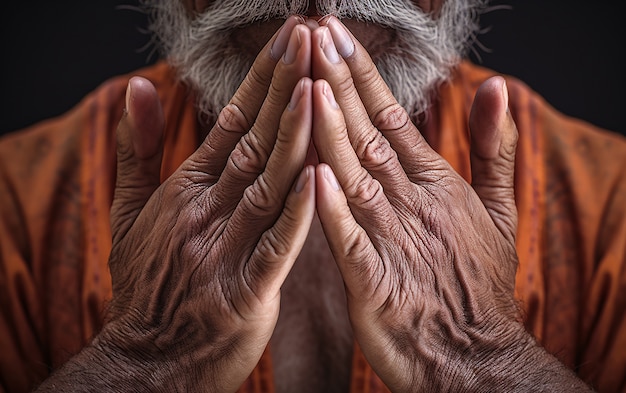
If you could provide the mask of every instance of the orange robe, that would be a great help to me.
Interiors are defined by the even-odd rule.
[[[127,75],[109,80],[65,115],[2,138],[0,149],[0,392],[26,392],[81,349],[101,327],[103,309],[112,292],[107,260],[111,245],[109,219],[116,170],[115,130],[123,109]],[[515,292],[524,310],[526,326],[546,348],[601,392],[626,392],[626,139],[561,115],[517,79],[507,77],[511,109],[520,133],[516,170],[516,196],[520,219],[517,244],[520,263]],[[422,131],[433,147],[466,178],[470,176],[467,120],[475,90],[493,72],[462,62],[450,83],[441,87],[438,98]],[[165,150],[161,176],[166,179],[199,144],[200,131],[192,94],[177,80],[173,70],[163,62],[134,73],[149,78],[159,91],[166,119]],[[355,345],[351,391],[375,393],[386,390]],[[268,350],[240,391],[244,392],[273,392],[271,360]]]

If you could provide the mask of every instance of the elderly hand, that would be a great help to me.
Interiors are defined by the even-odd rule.
[[[257,364],[271,336],[278,316],[281,286],[305,241],[314,212],[313,167],[303,168],[310,142],[312,118],[310,67],[310,31],[299,18],[292,17],[260,53],[246,79],[202,145],[165,183],[159,186],[160,145],[163,116],[154,87],[143,78],[131,78],[127,95],[127,110],[118,127],[118,175],[111,217],[114,238],[110,260],[113,294],[106,325],[93,343],[43,386],[63,390],[82,386],[88,390],[181,391],[198,384],[211,391],[235,391]]]
[[[314,85],[314,142],[321,162],[316,171],[317,208],[325,233],[346,285],[350,316],[355,335],[367,359],[393,392],[436,391],[470,391],[546,387],[541,383],[559,383],[564,381],[554,377],[563,374],[571,386],[585,387],[533,341],[522,326],[513,296],[517,260],[515,242],[517,220],[513,188],[514,157],[517,139],[516,127],[507,109],[508,98],[504,79],[496,77],[489,80],[478,90],[470,121],[472,140],[472,187],[467,183],[439,156],[431,149],[387,88],[365,50],[336,18],[330,18],[312,33],[312,73],[317,80]]]

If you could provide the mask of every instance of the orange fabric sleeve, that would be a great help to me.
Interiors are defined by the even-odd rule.
[[[3,179],[0,184],[0,252],[0,384],[3,392],[25,392],[30,390],[34,381],[43,380],[48,372],[40,344],[42,340],[41,333],[42,324],[40,299],[40,292],[37,288],[28,264],[27,238],[20,214],[21,209],[15,200],[15,191],[6,179],[7,175],[0,165],[0,175]],[[4,157],[0,153],[0,160]]]
[[[0,251],[0,313],[2,317],[0,336],[3,349],[0,353],[2,384],[7,391],[18,392],[31,390],[53,370],[79,351],[99,327],[105,297],[109,292],[106,280],[94,281],[84,279],[89,270],[84,253],[84,218],[82,214],[81,193],[84,189],[81,183],[81,135],[77,130],[82,130],[89,113],[80,107],[59,118],[44,122],[22,132],[4,137],[0,146],[0,237],[2,244]],[[94,269],[106,274],[106,260]],[[87,107],[94,102],[93,96],[85,101]]]
[[[597,129],[580,121],[564,118],[557,114],[549,114],[542,119],[546,129],[558,121],[562,129],[560,133],[545,133],[546,147],[545,159],[551,191],[547,191],[547,204],[546,231],[553,232],[559,230],[564,238],[560,249],[551,244],[546,245],[546,253],[553,254],[549,265],[552,276],[545,281],[553,284],[547,290],[553,303],[547,302],[546,314],[563,315],[543,328],[543,337],[547,348],[559,356],[569,344],[577,349],[562,357],[563,361],[600,392],[626,392],[626,140],[618,135]],[[570,306],[555,300],[571,292]],[[572,334],[564,335],[566,324],[575,325],[567,328]],[[555,279],[559,271],[564,278],[560,282]],[[554,234],[546,233],[546,237],[556,238]],[[564,318],[569,314],[571,319]]]

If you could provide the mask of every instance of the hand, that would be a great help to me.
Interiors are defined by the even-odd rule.
[[[312,167],[303,168],[310,142],[312,117],[310,66],[310,30],[295,17],[290,19],[260,53],[246,79],[230,103],[220,114],[216,125],[196,152],[163,184],[159,186],[160,145],[163,117],[155,88],[145,79],[131,78],[127,95],[127,111],[118,128],[118,175],[111,215],[113,242],[110,260],[113,294],[106,325],[83,355],[75,358],[47,387],[80,385],[75,378],[104,370],[106,389],[193,390],[196,383],[212,391],[235,391],[256,365],[272,334],[278,315],[281,285],[303,246],[314,212],[314,176]],[[82,385],[98,391],[97,377]]]
[[[515,246],[517,220],[513,187],[514,158],[517,139],[516,127],[507,109],[508,99],[504,79],[497,77],[489,80],[478,90],[470,120],[472,140],[472,187],[468,184],[439,156],[431,149],[393,97],[364,49],[336,18],[331,18],[312,34],[312,70],[317,80],[314,86],[314,142],[321,163],[316,170],[317,209],[326,235],[346,285],[350,316],[355,336],[369,362],[392,391],[451,391],[511,389],[524,386],[535,388],[569,379],[570,386],[584,386],[534,343],[521,324],[513,296],[517,260]]]

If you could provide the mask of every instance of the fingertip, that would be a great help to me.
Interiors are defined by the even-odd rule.
[[[287,49],[293,29],[298,25],[305,23],[304,19],[298,15],[293,15],[287,19],[281,28],[277,32],[274,37],[272,44],[270,47],[270,58],[276,61],[280,59],[285,53]]]
[[[505,110],[508,114],[509,110],[509,98],[508,87],[505,79],[500,77],[498,77],[502,79],[502,92],[505,108]]]
[[[279,129],[279,133],[284,132],[294,132],[300,134],[306,133],[310,139],[311,133],[311,125],[313,121],[312,87],[313,81],[307,77],[303,77],[294,87],[290,101],[284,111],[280,121]]]
[[[314,169],[312,165],[307,165],[302,171],[298,178],[296,182],[295,189],[294,189],[296,193],[301,193],[309,185],[313,184],[312,179],[314,179],[315,174],[314,173]]]
[[[332,108],[336,110],[340,108],[335,98],[334,94],[330,85],[328,82],[324,81],[322,84],[322,94],[326,101],[330,106]]]
[[[128,82],[125,95],[125,114],[129,114],[130,112],[131,102],[132,92],[131,94],[132,86],[132,77]]]
[[[315,178],[317,185],[316,189],[320,200],[324,200],[327,201],[326,205],[331,206],[335,206],[336,204],[328,201],[334,200],[333,194],[335,195],[342,190],[339,182],[330,165],[321,162],[315,169]],[[331,193],[327,192],[331,190]]]
[[[328,82],[322,79],[314,81],[313,94],[313,131],[312,136],[319,160],[333,164],[338,160],[350,160],[351,163],[356,163],[358,160],[350,142],[346,120],[342,111],[334,98],[333,90]]]
[[[157,96],[156,90],[150,81],[143,77],[139,76],[132,76],[129,80],[127,86],[125,100],[126,108],[129,113],[135,112],[135,106],[139,103],[141,105],[145,99],[149,98],[152,96]]]
[[[356,47],[354,42],[355,40],[352,34],[342,22],[334,16],[330,16],[322,22],[329,29],[338,52],[339,52],[344,59],[351,57],[354,53]]]
[[[493,76],[482,83],[477,90],[475,95],[474,108],[473,107],[474,114],[481,114],[481,112],[491,112],[494,114],[505,113],[508,106],[508,92],[504,78],[500,76]],[[475,106],[480,103],[479,107]]]
[[[328,164],[324,163],[320,163],[315,169],[316,190],[316,204],[318,214],[323,223],[332,227],[331,223],[336,222],[339,218],[336,212],[341,210],[342,202],[339,198],[339,194],[340,186],[332,170]]]
[[[142,77],[137,76],[133,76],[128,83],[125,96],[127,117],[129,122],[133,147],[135,155],[142,159],[149,158],[159,153],[164,125],[164,116],[158,94],[153,84],[148,80]]]
[[[328,106],[334,110],[338,110],[339,106],[336,100],[331,86],[325,79],[319,79],[314,82],[314,93],[318,100],[317,104],[323,104],[324,107]],[[321,98],[321,100],[318,99]]]
[[[316,178],[321,180],[326,188],[330,187],[331,190],[336,191],[341,190],[341,186],[337,177],[330,166],[330,165],[323,163],[317,165]]]
[[[322,168],[324,178],[328,185],[335,191],[339,191],[341,188],[339,182],[332,169],[329,165],[323,165]]]
[[[311,95],[311,91],[313,83],[311,79],[307,77],[302,77],[294,89],[289,103],[287,107],[291,111],[295,110],[299,106],[301,101],[303,97],[308,97]]]
[[[159,98],[155,86],[147,79],[140,76],[134,76],[129,79],[127,91],[126,103],[130,112],[138,110],[148,105],[157,106]]]
[[[494,76],[485,81],[477,90],[471,111],[469,121],[471,138],[474,151],[477,155],[483,158],[494,158],[498,156],[499,151],[502,138],[502,131],[506,125],[505,121],[509,115],[508,110],[508,93],[505,80],[499,76]]]

